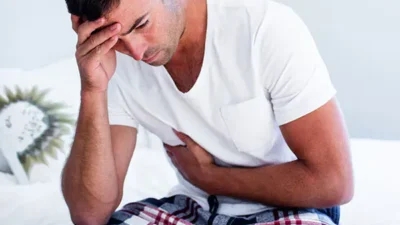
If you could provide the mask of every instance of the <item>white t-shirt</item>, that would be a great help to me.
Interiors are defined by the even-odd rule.
[[[142,62],[138,62],[126,55],[117,54],[117,70],[109,85],[109,109],[110,123],[135,127],[141,125],[156,135],[165,143],[171,145],[183,144],[173,132],[173,128],[188,135],[212,154],[219,165],[226,166],[243,166],[250,167],[288,162],[297,159],[286,144],[278,126],[290,122],[318,108],[331,99],[336,93],[325,65],[307,28],[300,18],[288,7],[276,2],[265,0],[208,0],[208,22],[204,62],[198,80],[189,92],[183,93],[178,90],[164,67],[153,67]],[[225,197],[218,197],[220,206],[217,212],[229,215],[240,215],[258,212],[272,207],[266,205]],[[177,171],[179,185],[170,192],[171,195],[178,194],[189,195],[208,211],[207,194],[186,181]]]

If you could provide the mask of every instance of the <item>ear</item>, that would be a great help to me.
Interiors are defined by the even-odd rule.
[[[78,16],[71,14],[72,29],[76,32],[77,32],[78,28],[79,25],[81,24],[80,19]]]

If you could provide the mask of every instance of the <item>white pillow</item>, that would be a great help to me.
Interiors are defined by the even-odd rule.
[[[8,165],[20,184],[25,184],[35,182],[45,182],[59,179],[63,165],[68,154],[73,140],[75,129],[75,124],[78,116],[80,104],[80,80],[79,71],[74,56],[40,68],[28,71],[5,69],[0,69],[0,97],[0,144],[1,153],[0,158],[0,170],[5,171],[10,170],[4,162],[5,157]],[[136,146],[153,148],[161,144],[158,138],[140,126]],[[45,110],[51,106],[58,107],[54,110]],[[62,129],[50,126],[62,124]],[[44,93],[38,102],[38,93]]]
[[[20,69],[14,68],[1,68],[0,71],[0,79],[3,80],[2,82],[5,82],[6,79],[8,79],[8,77],[13,77],[18,75],[22,72]],[[9,166],[7,161],[1,150],[1,142],[0,145],[0,172],[11,174],[12,172],[10,166]],[[1,100],[0,101],[0,116],[1,114],[1,109],[3,104]],[[0,138],[0,142],[3,140],[1,136]],[[0,84],[1,87],[1,82]],[[0,95],[1,97],[1,93]]]
[[[65,159],[72,142],[79,107],[80,81],[75,60],[71,58],[45,67],[29,71],[22,71],[16,72],[11,75],[9,70],[1,70],[0,80],[4,81],[0,84],[0,96],[2,96],[0,108],[0,147],[12,171],[20,184],[58,179]]]

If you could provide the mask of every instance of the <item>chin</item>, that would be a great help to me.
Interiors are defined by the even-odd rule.
[[[167,64],[169,62],[167,61],[163,61],[157,60],[159,61],[155,61],[151,63],[148,63],[149,65],[157,67],[159,66],[163,66]]]
[[[167,57],[163,54],[161,55],[159,55],[158,59],[151,63],[149,63],[149,65],[154,66],[163,66],[167,64],[170,60],[172,58]]]

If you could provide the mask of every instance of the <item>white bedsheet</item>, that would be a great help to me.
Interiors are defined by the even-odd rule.
[[[353,139],[352,144],[353,160],[355,180],[355,191],[353,199],[350,203],[342,207],[342,222],[346,225],[400,225],[400,178],[399,174],[400,170],[400,141],[387,141],[375,140]]]
[[[60,187],[60,182],[44,183],[38,183],[27,185],[16,185],[16,181],[14,177],[0,172],[0,225],[68,225],[72,224],[70,220],[67,207],[63,199]],[[129,202],[145,198],[150,196],[159,197],[163,197],[177,182],[174,171],[170,166],[165,157],[165,153],[160,149],[150,149],[142,148],[135,151],[125,184],[124,191],[124,195],[120,207]]]
[[[356,185],[355,195],[352,202],[342,207],[342,224],[349,225],[400,225],[400,180],[397,174],[400,170],[400,164],[398,160],[400,155],[400,141],[386,141],[359,139],[352,139],[353,157]],[[71,225],[67,208],[61,194],[59,182],[49,183],[39,183],[22,186],[17,184],[12,176],[0,173],[0,224],[13,225]],[[138,149],[134,155],[133,161],[128,173],[123,201],[120,206],[129,202],[151,196],[156,197],[162,197],[177,182],[173,171],[167,162],[161,150],[147,149]]]

